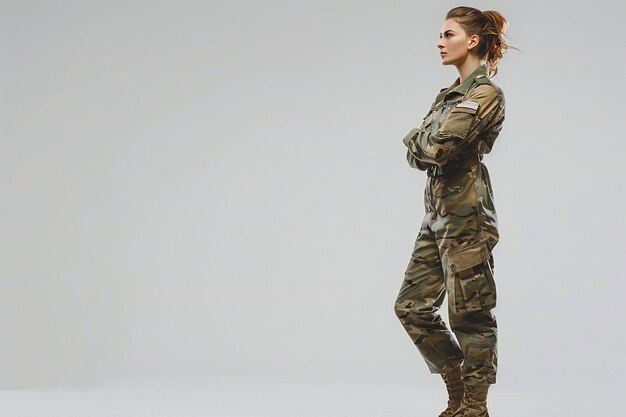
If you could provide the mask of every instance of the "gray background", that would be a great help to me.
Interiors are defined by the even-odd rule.
[[[2,41],[0,151],[0,370],[1,406],[12,415],[69,415],[70,410],[108,415],[244,415],[425,415],[438,413],[446,397],[442,380],[428,369],[394,314],[393,307],[423,214],[424,174],[408,167],[402,137],[420,122],[437,92],[459,76],[454,67],[441,65],[436,44],[446,11],[458,2],[379,1],[67,2],[3,2],[0,29]],[[507,120],[491,154],[485,157],[494,188],[501,238],[494,252],[498,290],[499,370],[489,406],[502,415],[623,415],[626,406],[614,400],[626,384],[622,323],[625,314],[623,260],[625,222],[623,217],[624,97],[623,1],[467,2],[475,8],[499,10],[509,21],[508,42],[523,51],[509,50],[494,81],[506,92]]]

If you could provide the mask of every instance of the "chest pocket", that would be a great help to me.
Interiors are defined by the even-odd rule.
[[[431,107],[431,109],[424,119],[423,124],[423,129],[432,132],[436,132],[447,118],[449,113],[454,106],[463,100],[457,99],[458,100],[445,101]]]

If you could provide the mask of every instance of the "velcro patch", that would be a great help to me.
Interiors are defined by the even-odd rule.
[[[455,106],[455,107],[460,108],[467,108],[473,110],[477,110],[479,106],[479,103],[474,101],[469,100],[465,100]]]

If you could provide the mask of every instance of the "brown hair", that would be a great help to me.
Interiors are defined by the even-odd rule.
[[[487,65],[489,69],[489,76],[493,77],[497,74],[499,62],[505,53],[509,48],[516,49],[515,47],[508,45],[504,38],[507,22],[503,15],[498,12],[493,10],[481,11],[472,7],[460,6],[449,10],[446,16],[446,20],[451,18],[455,19],[464,30],[468,36],[478,35],[480,40],[476,50],[478,57],[487,61]]]

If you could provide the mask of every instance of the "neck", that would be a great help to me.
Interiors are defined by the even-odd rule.
[[[482,63],[480,59],[470,56],[460,65],[456,67],[459,74],[460,83],[463,83],[471,73],[475,71]]]

